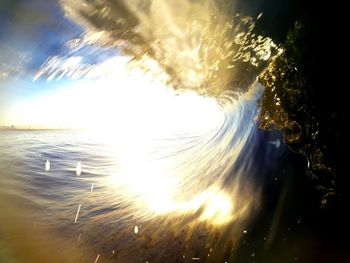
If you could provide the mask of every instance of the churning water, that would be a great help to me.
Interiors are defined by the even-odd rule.
[[[231,9],[211,1],[178,1],[174,4],[156,1],[60,1],[68,17],[85,28],[86,34],[65,44],[66,52],[49,58],[33,78],[37,79],[58,80],[65,78],[85,80],[74,88],[56,96],[38,101],[23,109],[31,116],[42,116],[41,121],[57,126],[66,126],[84,129],[79,131],[5,131],[0,133],[1,197],[1,230],[5,244],[0,252],[8,261],[31,262],[171,262],[206,261],[223,262],[229,259],[233,246],[239,239],[248,221],[259,206],[261,188],[258,182],[252,151],[255,145],[259,113],[259,101],[264,88],[255,80],[272,59],[281,52],[270,38],[254,35],[254,19],[234,16]],[[88,57],[97,57],[105,48],[118,50],[93,62]],[[275,150],[281,146],[279,141],[271,145]]]

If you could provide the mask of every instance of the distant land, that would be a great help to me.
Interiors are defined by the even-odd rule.
[[[74,130],[80,130],[78,129],[63,127],[48,127],[36,125],[24,126],[17,126],[13,125],[9,126],[3,125],[1,126],[0,124],[0,131],[47,131],[55,131]]]

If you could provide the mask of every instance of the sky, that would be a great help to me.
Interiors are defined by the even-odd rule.
[[[132,125],[132,118],[142,118],[155,123],[166,121],[164,117],[165,112],[169,116],[175,113],[188,128],[194,123],[192,117],[196,115],[197,123],[200,113],[192,109],[199,109],[202,113],[208,110],[217,113],[217,105],[211,100],[199,98],[190,93],[179,96],[175,96],[170,90],[146,76],[135,71],[130,76],[126,66],[127,60],[114,49],[80,42],[84,37],[84,30],[78,25],[67,19],[56,1],[25,0],[1,2],[0,11],[0,23],[4,25],[1,29],[0,38],[0,126],[12,126],[30,128],[91,128],[97,126],[113,128],[117,120],[128,126]],[[87,69],[89,73],[82,78],[78,73]],[[158,107],[166,108],[170,111],[160,112]],[[143,92],[148,86],[147,93]],[[153,120],[148,116],[154,116]],[[75,73],[80,76],[75,77]],[[128,115],[128,119],[123,118]]]
[[[0,3],[0,111],[0,125],[35,125],[34,115],[26,120],[23,116],[18,116],[19,111],[25,111],[24,106],[29,104],[43,96],[47,96],[67,87],[69,80],[65,80],[49,82],[43,79],[35,81],[33,79],[38,70],[48,58],[59,54],[65,51],[65,43],[70,39],[77,37],[83,33],[83,29],[79,26],[66,18],[56,1],[52,0],[45,1],[35,0],[2,0]]]

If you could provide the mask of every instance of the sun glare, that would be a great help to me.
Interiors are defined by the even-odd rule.
[[[131,200],[137,201],[139,206],[155,215],[170,213],[191,214],[200,212],[199,220],[209,220],[214,224],[222,224],[232,221],[234,213],[233,195],[221,189],[220,180],[208,187],[199,179],[208,174],[215,173],[214,169],[221,164],[212,164],[212,169],[202,165],[212,162],[211,158],[217,156],[225,148],[210,149],[206,142],[214,138],[225,122],[225,113],[216,98],[200,95],[192,91],[177,91],[167,85],[167,75],[157,68],[153,68],[151,72],[142,70],[138,67],[132,67],[124,57],[114,57],[92,68],[86,79],[72,82],[69,86],[21,105],[15,112],[24,122],[34,122],[29,118],[36,116],[35,123],[42,125],[58,127],[81,128],[95,139],[104,144],[106,149],[118,162],[118,168],[106,184],[116,186],[116,191]],[[230,162],[236,158],[232,154],[221,161]],[[208,151],[214,150],[212,157]],[[155,67],[150,61],[148,64]]]

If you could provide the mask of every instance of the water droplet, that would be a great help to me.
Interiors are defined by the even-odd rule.
[[[79,204],[76,215],[75,219],[75,223],[77,223],[78,218],[81,207],[81,204]]]
[[[81,166],[81,162],[80,161],[77,163],[76,170],[76,175],[79,176],[81,175],[82,170]]]
[[[45,171],[49,171],[50,169],[50,162],[48,159],[45,164]]]
[[[98,254],[95,260],[95,263],[97,263],[99,259],[100,255],[101,254]]]

